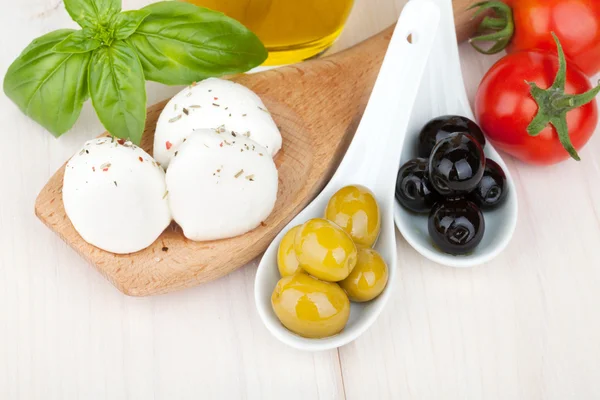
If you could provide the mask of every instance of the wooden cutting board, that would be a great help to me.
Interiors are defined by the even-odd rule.
[[[35,206],[36,215],[122,292],[134,296],[154,295],[181,289],[219,278],[244,265],[262,253],[280,230],[308,203],[315,197],[334,172],[349,143],[367,102],[393,30],[392,26],[379,34],[347,50],[328,57],[251,75],[241,75],[232,79],[254,90],[263,100],[280,128],[283,138],[283,147],[275,159],[279,173],[279,190],[277,203],[271,216],[260,226],[247,234],[229,239],[206,242],[195,242],[187,240],[175,222],[148,248],[134,254],[120,255],[105,252],[83,241],[66,216],[62,201],[62,185],[64,166],[50,179],[37,198]],[[474,27],[466,8],[474,0],[455,0],[458,40],[465,40]],[[148,108],[146,127],[141,146],[151,154],[155,124],[167,100]]]

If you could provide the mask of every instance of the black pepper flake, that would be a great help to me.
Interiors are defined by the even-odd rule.
[[[246,114],[242,114],[242,117],[246,117],[248,115]]]
[[[231,132],[233,137],[237,137],[237,134],[236,133],[232,131],[233,132]]]
[[[228,107],[225,107],[225,110],[228,110]]]
[[[166,252],[170,249],[168,247],[164,246],[163,248],[162,246],[162,251],[165,252]]]
[[[237,178],[243,174],[244,170],[242,169],[236,173],[234,177]]]
[[[220,105],[215,103],[212,103],[213,106],[220,107]]]
[[[178,154],[178,151],[175,151],[174,156],[175,158]]]
[[[87,154],[89,154],[89,150],[86,149],[85,152]]]
[[[209,89],[208,92],[212,92],[212,89]]]
[[[116,188],[117,187],[118,187],[117,183],[118,182],[114,181],[113,182]]]
[[[187,108],[183,108],[183,112],[185,115],[189,115],[189,110]]]
[[[180,114],[177,115],[177,116],[170,119],[169,120],[168,122],[171,123],[178,121],[180,118],[181,120],[182,115]]]
[[[231,115],[233,114],[229,113],[229,117],[233,116]]]

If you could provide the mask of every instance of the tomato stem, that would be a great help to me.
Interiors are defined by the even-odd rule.
[[[528,82],[530,89],[530,93],[538,105],[538,112],[527,128],[529,135],[534,136],[538,135],[550,124],[554,126],[558,135],[560,142],[573,159],[580,161],[580,158],[570,139],[568,129],[566,116],[569,111],[582,106],[592,101],[600,91],[600,84],[587,92],[580,94],[566,94],[565,91],[567,66],[566,60],[562,46],[557,36],[552,31],[552,35],[557,46],[557,50],[559,61],[559,68],[554,81],[551,87],[547,89],[542,89],[533,82]]]
[[[473,19],[480,17],[485,12],[489,10],[493,10],[495,17],[487,16],[484,17],[478,28],[478,32],[483,34],[473,37],[469,40],[470,44],[479,52],[485,54],[494,54],[499,52],[507,47],[514,34],[514,26],[513,15],[511,7],[501,1],[482,1],[471,6],[467,9],[477,9],[472,18]],[[475,43],[478,42],[493,42],[492,46],[486,50]]]

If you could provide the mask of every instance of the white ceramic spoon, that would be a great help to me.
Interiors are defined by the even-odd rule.
[[[439,6],[441,17],[440,26],[436,36],[432,52],[427,64],[410,121],[402,156],[402,164],[417,156],[417,140],[419,132],[426,122],[435,117],[450,114],[461,115],[475,120],[469,104],[463,81],[454,24],[451,0],[432,0]],[[440,264],[455,267],[471,267],[487,262],[499,254],[508,244],[516,227],[518,208],[516,189],[507,166],[489,142],[485,146],[486,157],[494,160],[501,166],[507,175],[508,189],[508,197],[503,205],[495,210],[484,212],[485,232],[482,241],[472,253],[462,256],[453,256],[442,252],[434,247],[428,233],[427,222],[428,216],[411,213],[396,203],[394,213],[395,224],[409,244],[425,257]]]
[[[270,332],[281,341],[293,347],[304,350],[324,350],[338,347],[353,341],[371,326],[385,305],[396,283],[397,261],[395,235],[393,222],[394,196],[394,186],[405,134],[422,75],[431,49],[440,18],[438,7],[430,0],[415,0],[406,5],[399,19],[367,107],[349,149],[332,179],[319,196],[287,225],[274,240],[266,251],[259,265],[255,281],[255,300],[259,315]],[[371,302],[351,305],[350,318],[345,328],[340,334],[325,339],[307,339],[290,332],[281,324],[272,310],[271,301],[272,292],[280,278],[276,262],[278,246],[283,235],[291,228],[313,218],[322,217],[329,198],[339,189],[350,184],[362,184],[373,191],[380,205],[382,222],[380,236],[375,247],[389,266],[389,280],[386,288],[380,296]],[[408,41],[410,34],[412,44]]]

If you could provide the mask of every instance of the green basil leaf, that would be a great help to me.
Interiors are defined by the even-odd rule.
[[[79,116],[83,104],[88,97],[87,74],[91,53],[80,53],[76,54],[56,53],[52,51],[55,46],[74,32],[70,28],[51,32],[32,41],[9,67],[4,79],[4,92],[20,109],[23,113],[30,117],[56,136],[59,136],[71,128]]]
[[[101,46],[102,42],[92,37],[90,30],[86,28],[82,30],[76,31],[71,34],[53,48],[53,51],[61,53],[82,53],[94,50]]]
[[[144,75],[141,64],[133,48],[122,40],[117,40],[110,46],[102,46],[93,53],[89,71],[89,85],[92,102],[100,121],[111,134],[124,139],[129,139],[136,144],[140,143],[145,124],[146,114],[146,96]]]
[[[146,79],[170,85],[187,84],[210,77],[246,71],[262,63],[267,58],[267,52],[258,37],[238,22],[220,13],[187,3],[171,1],[163,1],[144,7],[150,14],[128,40],[136,49],[143,67]]]
[[[94,28],[103,24],[107,24],[114,15],[121,11],[121,0],[64,0],[65,7],[72,19],[84,28]]]
[[[128,11],[122,12],[116,15],[112,22],[112,27],[115,32],[115,39],[125,39],[132,35],[138,28],[142,22],[149,14],[149,12],[144,10],[134,10],[132,11]]]

